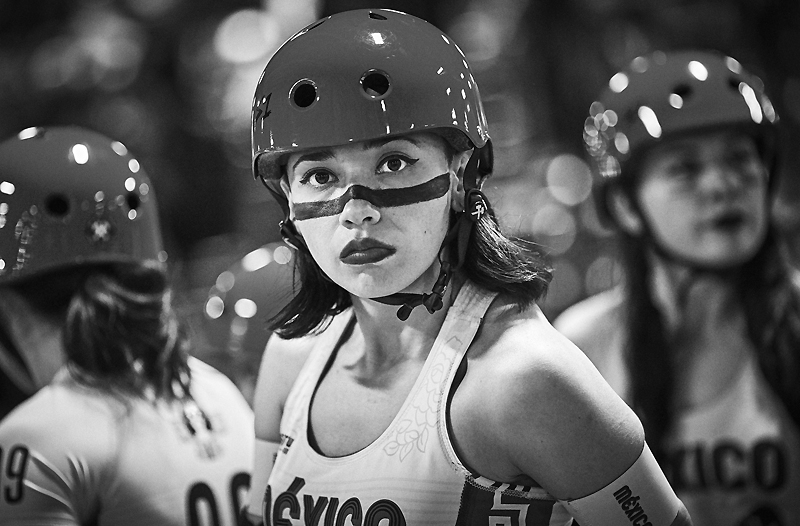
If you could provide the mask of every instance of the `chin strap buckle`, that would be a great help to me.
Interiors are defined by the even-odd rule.
[[[430,293],[418,295],[401,305],[397,312],[397,317],[402,321],[407,320],[414,307],[420,305],[424,305],[428,312],[431,314],[443,308],[443,296],[447,288],[451,272],[451,265],[446,261],[442,263],[441,271],[438,278]]]
[[[279,222],[279,231],[284,242],[295,250],[300,250],[306,248],[305,243],[292,221],[287,217]]]
[[[473,223],[477,223],[489,210],[488,202],[482,191],[476,188],[467,190],[465,198],[465,211]]]

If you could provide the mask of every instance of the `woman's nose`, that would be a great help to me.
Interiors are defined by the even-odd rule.
[[[740,190],[745,184],[745,180],[748,176],[742,170],[723,165],[716,164],[706,168],[703,172],[702,177],[702,186],[706,191],[717,194],[718,193],[723,194]]]
[[[377,223],[380,219],[380,212],[378,208],[366,199],[354,198],[346,202],[340,216],[340,222],[344,225],[360,225],[364,223]]]

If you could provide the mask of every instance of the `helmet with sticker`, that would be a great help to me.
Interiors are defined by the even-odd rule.
[[[261,177],[283,207],[286,203],[278,185],[281,161],[286,154],[303,149],[341,145],[411,132],[430,130],[442,134],[458,151],[484,147],[489,140],[485,115],[477,84],[463,53],[449,37],[428,22],[402,12],[379,9],[364,9],[339,13],[315,22],[292,37],[276,52],[264,69],[254,95],[252,114],[252,160],[255,177]]]
[[[78,127],[28,128],[0,144],[0,285],[61,268],[99,263],[154,260],[165,260],[155,196],[148,176],[123,144],[90,130]]]
[[[608,217],[605,194],[609,185],[617,183],[632,172],[625,169],[633,158],[667,138],[727,127],[738,127],[752,133],[758,140],[766,166],[773,167],[777,146],[777,114],[765,92],[762,80],[744,69],[736,59],[715,51],[688,51],[658,52],[636,58],[624,70],[613,75],[598,100],[593,103],[583,129],[584,143],[598,178],[594,186],[601,215]]]

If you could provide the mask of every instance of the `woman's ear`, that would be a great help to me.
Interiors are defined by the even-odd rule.
[[[643,231],[644,227],[642,218],[638,210],[631,201],[629,194],[622,190],[621,188],[612,186],[606,194],[606,202],[609,212],[622,230],[628,234],[633,235],[640,235]]]
[[[465,191],[463,183],[464,172],[473,150],[459,151],[454,155],[450,164],[451,176],[451,186],[455,183],[455,188],[451,195],[451,206],[454,211],[459,212],[464,210]]]

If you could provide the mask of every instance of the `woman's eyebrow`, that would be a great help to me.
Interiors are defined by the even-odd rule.
[[[332,150],[319,150],[302,154],[298,158],[291,167],[293,171],[299,163],[306,162],[317,162],[332,159],[334,156]]]
[[[334,156],[333,151],[329,149],[324,149],[301,154],[298,158],[292,165],[292,171],[299,164],[303,162],[318,162],[332,159]],[[402,141],[410,143],[418,147],[420,143],[417,139],[410,137],[393,137],[391,136],[365,141],[362,145],[363,150],[374,149],[379,148],[388,143],[396,141]]]

